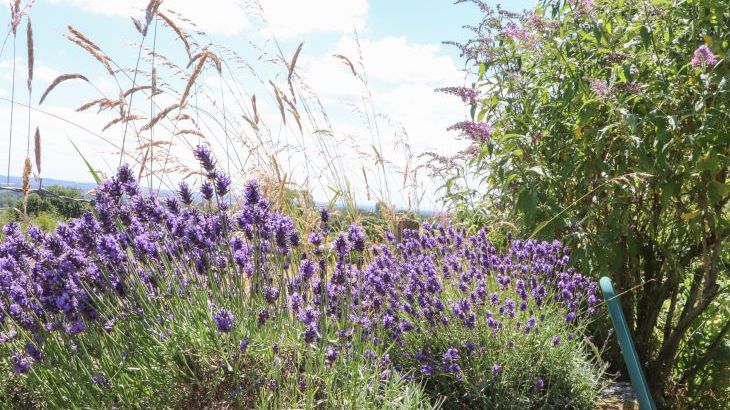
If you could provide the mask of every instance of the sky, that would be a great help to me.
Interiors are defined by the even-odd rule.
[[[406,135],[411,160],[415,165],[419,153],[431,151],[446,155],[456,152],[466,144],[445,128],[466,118],[466,110],[457,98],[433,92],[436,88],[467,83],[463,63],[456,49],[441,43],[446,40],[463,41],[469,37],[462,25],[479,23],[480,10],[472,4],[454,5],[452,0],[259,0],[164,0],[160,10],[172,9],[180,15],[169,14],[185,29],[194,30],[183,18],[187,18],[207,34],[203,39],[236,51],[247,65],[229,76],[239,85],[240,95],[224,88],[221,78],[208,69],[199,78],[211,93],[221,97],[210,104],[232,107],[257,94],[261,118],[274,125],[279,115],[274,93],[265,91],[269,80],[284,90],[287,86],[286,69],[272,62],[279,55],[290,60],[299,44],[303,44],[296,67],[296,71],[326,109],[327,115],[314,122],[328,122],[346,152],[350,140],[364,152],[344,159],[336,171],[346,176],[365,201],[374,199],[367,186],[384,185],[396,193],[391,201],[403,207],[407,199],[396,172],[385,171],[382,176],[367,157],[375,150],[395,168],[405,168],[403,141]],[[29,129],[40,128],[42,137],[42,176],[85,182],[93,179],[70,141],[76,144],[93,166],[109,174],[118,164],[118,146],[125,130],[118,124],[100,132],[115,113],[74,112],[78,106],[101,95],[115,99],[120,87],[91,56],[65,38],[69,24],[93,39],[106,54],[123,67],[135,67],[140,37],[129,17],[144,19],[145,0],[37,0],[28,11],[32,20],[35,58]],[[27,104],[26,22],[21,23],[15,42],[10,34],[0,54],[0,154],[0,175],[6,174],[8,147],[11,133],[10,175],[20,175],[27,149],[29,111],[24,104],[14,106],[12,133],[9,127],[13,74],[13,47],[15,43],[15,100]],[[267,129],[272,150],[296,140],[302,152],[315,149],[317,142],[308,135],[319,132],[313,123],[298,132],[290,119],[286,126],[273,126]],[[181,60],[188,60],[181,44],[171,31],[160,29],[156,47]],[[62,73],[82,73],[92,84],[74,80],[59,84],[40,106],[37,102],[42,91]],[[317,160],[306,160],[289,155],[279,160],[293,179]],[[421,183],[425,206],[432,207],[436,196],[434,182]],[[518,12],[531,6],[532,0],[502,1],[503,8]],[[333,56],[339,54],[354,62],[359,76],[354,77],[342,59]],[[322,200],[330,194],[321,181],[313,190]],[[154,100],[160,104],[156,111],[175,100],[163,94]],[[9,21],[8,7],[0,8],[0,21]],[[222,149],[223,143],[212,139],[208,142],[216,150]],[[257,73],[247,78],[246,66]],[[206,131],[216,134],[212,125]],[[251,114],[249,106],[241,111]],[[360,166],[357,161],[370,162]]]

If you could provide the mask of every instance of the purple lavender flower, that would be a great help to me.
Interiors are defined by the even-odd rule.
[[[98,372],[92,376],[92,383],[102,388],[109,388],[111,387],[111,383],[107,376],[102,372]]]
[[[446,363],[450,363],[457,362],[459,359],[459,353],[457,349],[453,348],[449,348],[444,354],[442,358],[445,364]]]
[[[26,352],[33,360],[37,362],[42,360],[43,356],[43,353],[39,350],[38,349],[34,343],[27,343],[26,346]]]
[[[252,206],[256,205],[260,202],[261,198],[260,186],[257,180],[251,180],[246,183],[244,191],[244,195],[245,201],[247,205]]]
[[[325,352],[325,363],[328,365],[332,365],[337,359],[339,355],[339,354],[338,350],[331,346],[328,346]]]
[[[358,225],[354,223],[350,225],[348,232],[348,239],[352,245],[352,249],[357,252],[363,252],[365,249],[365,240],[366,236],[362,229]]]
[[[332,244],[332,247],[339,259],[340,258],[344,258],[349,253],[352,248],[350,243],[347,238],[344,234],[340,234],[335,240]]]
[[[201,166],[206,172],[210,174],[214,171],[215,167],[215,162],[212,157],[210,149],[206,146],[202,145],[198,145],[194,150],[194,155],[196,159],[200,162]]]
[[[272,304],[274,304],[277,300],[279,296],[279,291],[278,287],[272,286],[266,286],[264,289],[264,297],[267,303]]]
[[[24,353],[14,353],[11,357],[13,371],[18,374],[26,374],[29,370],[34,361],[32,357]]]
[[[491,369],[494,374],[497,375],[501,372],[502,367],[500,364],[496,363],[494,363]]]
[[[300,263],[300,274],[304,280],[309,280],[313,277],[316,270],[316,267],[315,263],[308,259],[303,259]]]
[[[214,189],[212,185],[209,181],[203,181],[202,185],[201,183],[200,191],[203,198],[208,201],[212,199],[214,191]]]
[[[543,379],[542,378],[538,378],[535,383],[534,386],[535,390],[541,390],[545,387],[545,383]]]
[[[316,326],[312,325],[306,327],[304,334],[304,339],[306,343],[314,343],[320,340],[320,336]]]
[[[260,326],[264,325],[269,318],[270,318],[270,314],[268,309],[261,309],[258,314],[258,318],[257,322]]]
[[[289,308],[292,312],[297,313],[298,313],[303,304],[303,300],[301,296],[298,292],[295,292],[290,295],[289,300]]]
[[[701,66],[713,66],[717,63],[717,59],[711,50],[708,46],[703,44],[696,48],[693,54],[691,61],[691,65],[695,68]]]
[[[215,175],[215,191],[218,196],[221,197],[225,196],[229,191],[231,183],[231,178],[226,174],[218,171]]]
[[[456,374],[459,379],[461,376],[461,369],[458,363],[459,359],[459,353],[457,349],[453,348],[449,348],[442,357],[443,365],[443,370],[450,373]]]
[[[185,205],[189,205],[191,204],[193,200],[193,196],[191,191],[187,183],[183,181],[179,183],[179,193],[181,200]]]
[[[235,326],[235,319],[233,313],[229,310],[225,308],[221,308],[213,314],[213,318],[218,332],[225,333],[230,332]]]
[[[372,349],[368,349],[363,352],[363,356],[366,360],[370,361],[374,360],[377,356],[375,352]]]
[[[316,247],[318,247],[322,244],[323,240],[322,236],[318,233],[314,232],[309,235],[308,240],[309,243]]]
[[[571,323],[575,320],[576,316],[576,313],[572,311],[570,311],[566,316],[566,322]]]
[[[322,225],[324,225],[326,226],[329,221],[330,217],[329,211],[325,208],[323,206],[320,211],[320,218]]]

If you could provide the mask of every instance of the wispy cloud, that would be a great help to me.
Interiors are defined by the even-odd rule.
[[[304,1],[278,0],[243,1],[239,0],[165,0],[162,5],[162,9],[171,9],[192,20],[202,30],[209,33],[229,36],[239,34],[255,25],[246,9],[262,8],[275,35],[282,39],[295,37],[299,35],[317,31],[328,32],[340,32],[364,28],[368,9],[367,0],[308,0]],[[65,3],[91,13],[128,18],[134,10],[142,14],[149,0],[49,0],[54,3]]]

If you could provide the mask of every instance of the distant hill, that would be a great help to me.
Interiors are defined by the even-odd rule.
[[[82,182],[53,179],[44,177],[42,181],[44,187],[55,185],[65,187],[74,188],[85,194],[96,187],[96,183],[90,182]],[[22,184],[22,178],[17,176],[11,176],[9,186],[6,182],[6,176],[0,174],[0,187],[8,186],[15,187],[20,187]],[[376,208],[375,204],[359,204],[359,210],[367,212],[376,212]],[[433,216],[434,211],[429,209],[422,209],[417,212],[422,216]],[[169,196],[174,194],[172,191],[164,189],[160,191],[159,195],[163,197]],[[315,200],[315,205],[319,207],[327,207],[327,202]],[[37,181],[31,179],[31,188],[37,188]],[[195,192],[194,197],[199,200],[199,193]],[[336,205],[335,208],[340,208],[340,205]]]
[[[44,177],[42,181],[44,187],[53,185],[74,188],[84,193],[96,187],[96,183],[86,182],[81,182],[62,180],[47,178]],[[5,186],[20,187],[22,184],[22,178],[17,176],[10,176],[9,180],[9,184],[6,183],[7,177],[3,175],[0,175],[0,186]],[[31,179],[31,188],[37,188],[37,181]]]

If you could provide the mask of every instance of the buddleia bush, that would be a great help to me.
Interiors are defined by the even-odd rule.
[[[467,104],[471,117],[452,126],[470,142],[469,148],[443,165],[445,198],[457,219],[473,227],[492,225],[537,238],[562,238],[573,250],[574,264],[595,277],[610,275],[621,292],[624,310],[656,400],[665,405],[677,404],[686,390],[698,397],[723,395],[700,375],[724,345],[730,323],[717,312],[710,318],[704,313],[724,311],[727,304],[728,216],[729,112],[730,102],[727,59],[730,46],[730,4],[726,1],[633,1],[591,0],[543,1],[535,9],[513,14],[477,0],[457,2],[474,4],[484,13],[479,24],[471,27],[471,41],[458,45],[473,76],[473,86],[443,88]],[[692,335],[702,323],[711,323],[699,341]],[[621,357],[613,351],[614,370],[620,370]],[[713,371],[715,381],[728,378]]]

